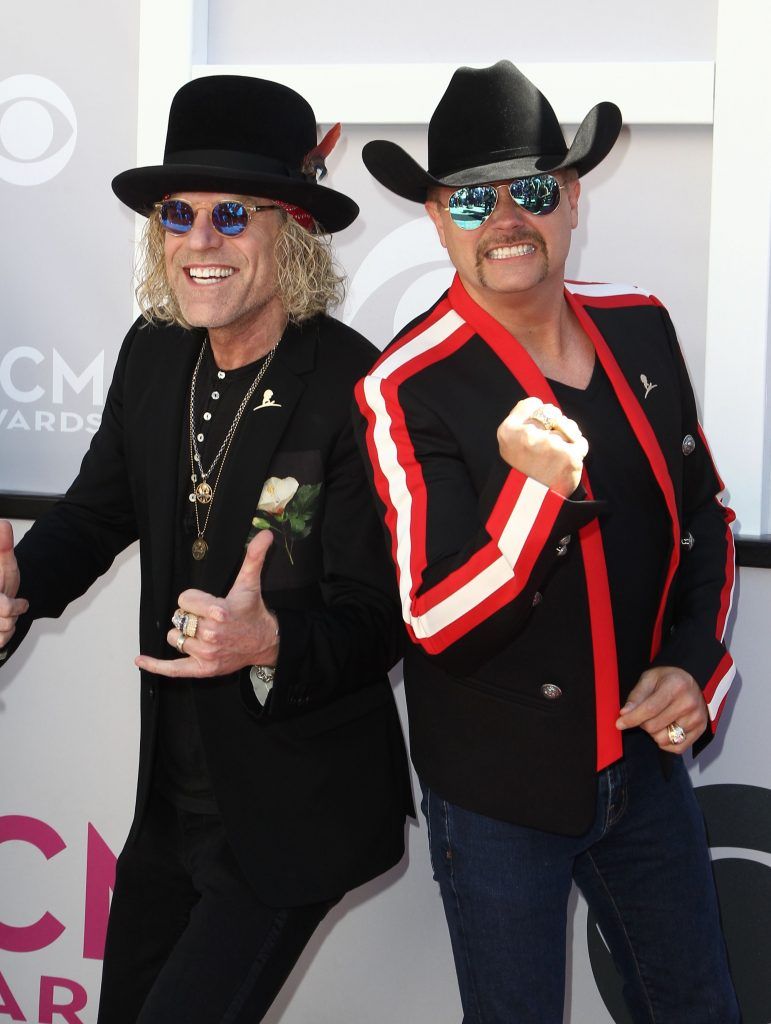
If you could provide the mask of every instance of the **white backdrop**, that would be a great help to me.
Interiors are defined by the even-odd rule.
[[[131,318],[130,265],[133,223],[109,192],[109,178],[136,161],[137,114],[166,118],[166,105],[147,93],[137,113],[140,20],[161,5],[137,1],[107,11],[93,0],[67,10],[50,0],[34,0],[4,15],[0,93],[0,210],[16,230],[5,236],[3,295],[6,314],[0,338],[0,490],[58,490],[65,486],[87,441],[87,416],[99,412],[98,383],[105,385],[121,338]],[[56,623],[40,623],[0,679],[0,1020],[93,1024],[98,990],[98,946],[107,903],[111,855],[118,853],[132,813],[138,715],[135,671],[138,570],[135,552],[127,552],[113,572]],[[499,43],[514,20],[511,7],[497,0],[468,20],[468,7],[454,1],[438,10],[397,1],[368,15],[348,0],[335,6],[335,15],[301,0],[287,27],[286,14],[238,0],[209,0],[205,61],[218,64],[328,62],[493,61],[714,60],[718,0],[656,0],[644,7],[593,0],[582,5],[581,17],[563,0],[516,22],[517,45]],[[708,300],[712,132],[709,125],[630,126],[607,161],[587,178],[570,267],[571,276],[634,282],[655,292],[671,308],[700,397],[708,375],[704,341]],[[321,928],[268,1019],[269,1024],[418,1024],[459,1021],[461,1015],[440,901],[430,874],[423,822],[408,828],[408,858],[388,875],[346,898]],[[764,742],[771,702],[763,686],[771,656],[767,622],[771,583],[764,569],[740,572],[733,646],[740,673],[724,715],[722,734],[693,770],[697,786],[734,786],[761,827],[759,839],[723,839],[714,854],[731,923],[731,953],[740,969],[747,1024],[771,1022],[769,943],[762,941],[771,907],[771,809],[765,801],[771,782]],[[439,293],[449,269],[418,208],[387,193],[369,177],[359,159],[360,146],[371,137],[394,137],[424,162],[425,132],[417,127],[344,125],[344,138],[331,159],[330,184],[356,197],[364,214],[339,240],[338,252],[351,277],[349,299],[339,314],[380,345]],[[585,906],[574,898],[566,1024],[625,1024],[601,962],[590,963]],[[75,145],[56,175],[36,184],[12,182],[66,146],[72,115],[57,93],[20,92],[17,76],[34,74],[55,84],[69,99],[75,114]],[[36,412],[54,412],[53,430],[6,429],[18,410],[34,425]],[[55,392],[54,349],[64,354],[70,375],[59,366],[60,395]],[[83,417],[83,430],[63,430],[62,412]],[[103,378],[84,372],[104,352]],[[753,895],[741,916],[730,908],[742,906],[751,877]],[[743,467],[720,464],[727,481]],[[400,677],[394,674],[397,699],[403,704]],[[725,338],[733,352],[743,339]]]

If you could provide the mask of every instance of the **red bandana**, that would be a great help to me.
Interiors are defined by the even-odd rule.
[[[315,232],[316,228],[316,224],[312,215],[302,208],[292,204],[273,198],[273,202],[296,220],[303,228],[311,233]]]

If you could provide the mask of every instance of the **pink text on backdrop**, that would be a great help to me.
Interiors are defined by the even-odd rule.
[[[111,893],[114,886],[116,858],[94,826],[88,823],[84,897],[83,955],[87,959],[102,959]],[[0,816],[0,843],[11,841],[26,843],[41,853],[49,860],[67,848],[57,831],[39,819],[21,815]],[[29,952],[50,946],[65,930],[66,926],[47,911],[30,924],[15,925],[0,922],[0,949],[12,952]]]
[[[87,1002],[87,992],[80,984],[69,979],[47,976],[42,976],[40,982],[37,1021],[41,1024],[59,1024],[60,1020],[68,1024],[83,1024],[83,1019],[76,1014],[85,1007]],[[0,974],[0,1015],[14,1022],[24,1022],[28,1021],[1,972]],[[56,991],[62,989],[66,990],[66,996]]]

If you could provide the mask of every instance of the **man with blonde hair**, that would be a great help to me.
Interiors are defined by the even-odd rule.
[[[125,171],[112,182],[118,198],[147,219],[138,296],[144,312],[123,343],[99,430],[66,497],[14,547],[8,523],[0,532],[0,661],[13,652],[36,618],[57,615],[106,571],[119,552],[138,538],[141,557],[141,735],[136,816],[118,865],[107,939],[99,1024],[204,1024],[260,1021],[322,917],[345,892],[387,870],[402,857],[404,820],[411,804],[403,740],[386,672],[398,657],[398,620],[390,575],[349,421],[351,389],[377,353],[364,339],[326,314],[343,286],[323,234],[348,227],[359,211],[354,201],[317,183],[335,134],[317,145],[315,115],[301,95],[276,83],[237,76],[216,76],[187,83],[172,103],[163,165]]]

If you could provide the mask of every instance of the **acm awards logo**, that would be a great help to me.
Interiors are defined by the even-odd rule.
[[[35,186],[51,180],[65,167],[74,152],[77,136],[77,119],[73,105],[62,89],[52,81],[41,76],[27,74],[13,76],[0,81],[0,179],[10,184],[24,186]]]
[[[732,974],[742,1012],[743,1024],[768,1024],[771,1020],[771,944],[769,940],[769,923],[771,919],[771,790],[753,786],[723,784],[697,787],[695,791],[705,818],[722,920]],[[589,912],[587,924],[587,939],[590,959],[597,986],[607,1009],[615,1024],[633,1024],[623,1000],[621,979],[616,971],[593,915]]]

